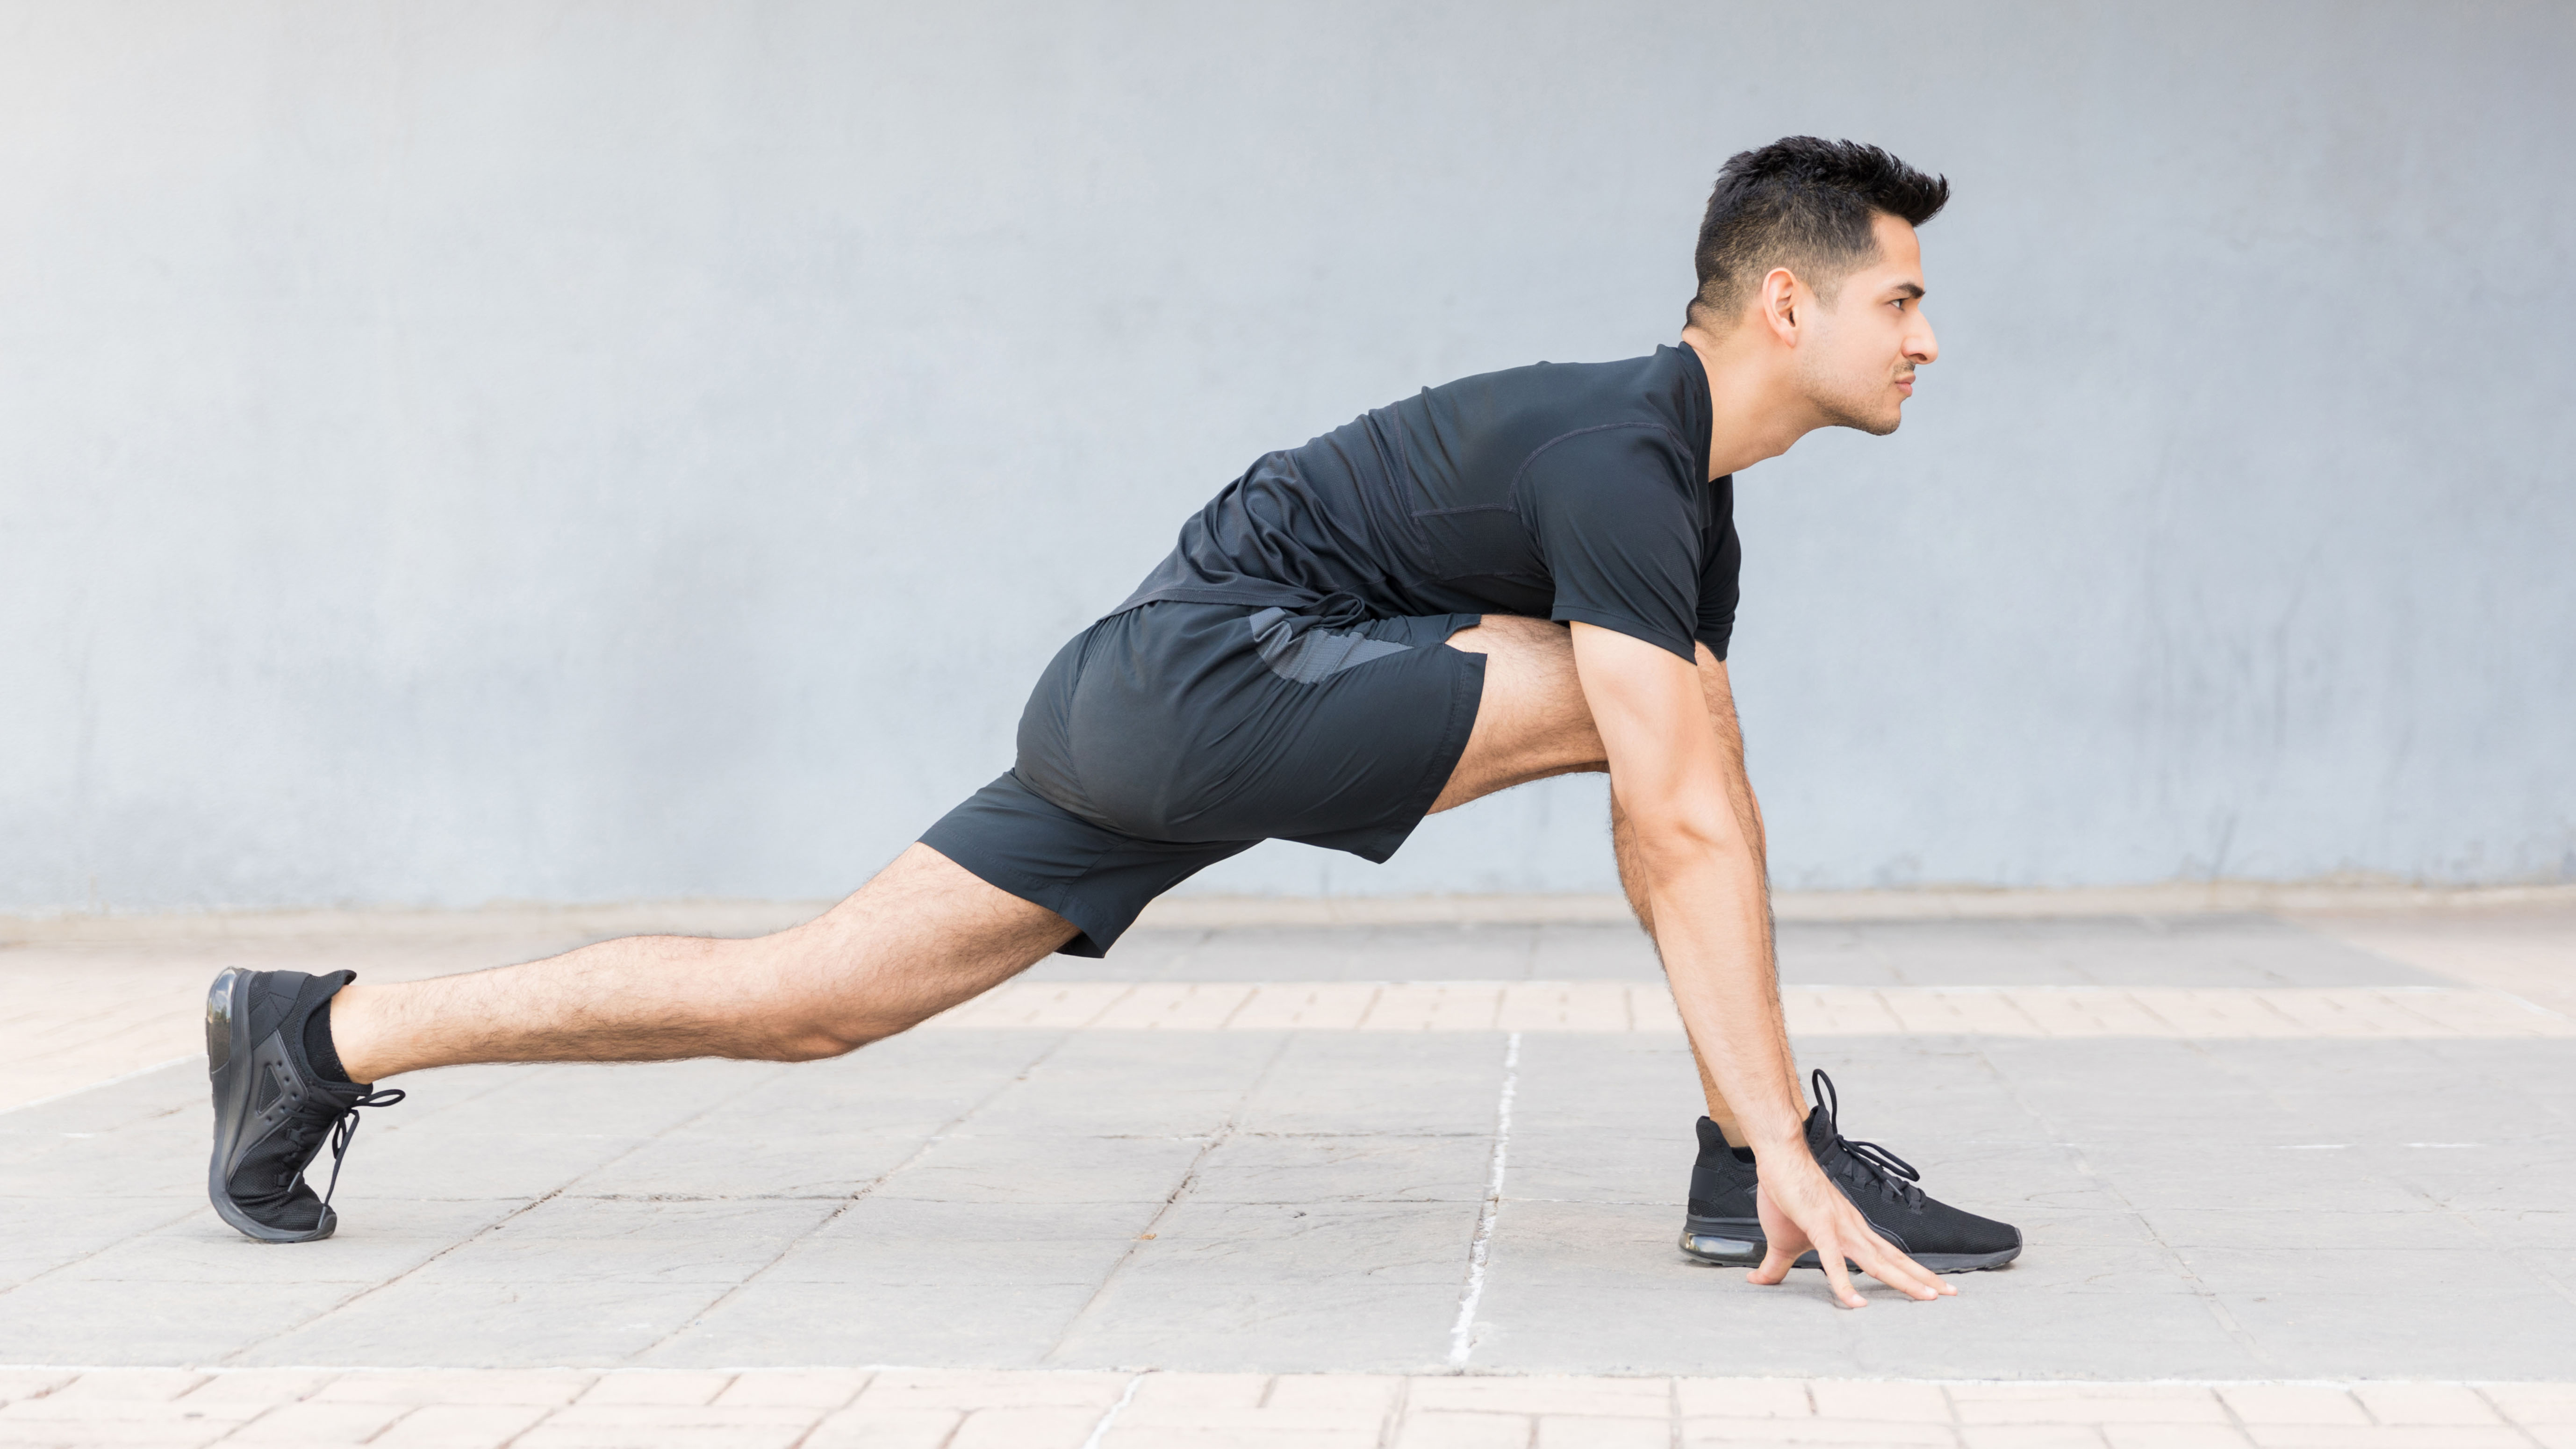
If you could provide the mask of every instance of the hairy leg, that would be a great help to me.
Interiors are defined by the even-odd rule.
[[[750,941],[640,936],[599,943],[540,961],[412,983],[346,986],[331,1002],[331,1035],[346,1072],[360,1083],[430,1067],[482,1062],[662,1060],[706,1056],[794,1062],[829,1057],[901,1031],[1018,973],[1069,941],[1076,929],[1058,915],[993,887],[924,845],[915,844],[859,890],[814,921]]]
[[[1486,656],[1478,714],[1466,749],[1431,809],[1434,814],[1498,791],[1561,774],[1607,770],[1606,756],[1576,675],[1570,633],[1566,625],[1515,616],[1489,614],[1481,625],[1450,636],[1449,647]]]
[[[1576,675],[1570,632],[1566,625],[1514,616],[1495,615],[1448,640],[1450,646],[1486,656],[1485,680],[1477,718],[1467,749],[1432,808],[1436,813],[1504,789],[1561,774],[1606,770],[1606,756]],[[1655,932],[1631,832],[1613,800],[1612,844],[1624,892],[1650,940]],[[1693,1047],[1708,1113],[1733,1146],[1746,1143],[1733,1113]]]

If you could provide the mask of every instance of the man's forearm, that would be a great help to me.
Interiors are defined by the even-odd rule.
[[[1804,1115],[1772,968],[1767,894],[1753,841],[1703,842],[1646,834],[1636,842],[1655,938],[1680,1015],[1702,1062],[1748,1142],[1773,1147],[1799,1134]]]
[[[1779,1283],[1802,1252],[1812,1246],[1845,1307],[1864,1305],[1842,1273],[1846,1259],[1923,1299],[1943,1289],[1881,1237],[1808,1153],[1801,1128],[1807,1116],[1788,1047],[1773,968],[1760,813],[1746,779],[1722,662],[1700,650],[1697,672],[1651,642],[1578,621],[1571,627],[1577,670],[1610,770],[1624,875],[1656,940],[1679,1011],[1710,1082],[1713,1117],[1724,1107],[1762,1165],[1755,1203],[1767,1247],[1752,1282]]]
[[[1768,895],[1766,837],[1758,801],[1745,768],[1743,744],[1724,664],[1702,650],[1697,671],[1708,718],[1719,753],[1728,806],[1749,862],[1750,887],[1759,936],[1737,929],[1719,956],[1678,943],[1669,950],[1657,928],[1654,885],[1639,844],[1637,827],[1612,790],[1611,824],[1614,852],[1623,888],[1636,915],[1663,959],[1711,1096],[1711,1114],[1735,1140],[1750,1141],[1751,1132],[1737,1114],[1738,1093],[1730,1092],[1715,1071],[1715,1050],[1730,1028],[1765,1036],[1773,1043],[1778,1069],[1763,1061],[1758,1076],[1786,1081],[1789,1110],[1803,1117],[1803,1103],[1777,999],[1775,937]],[[1714,1015],[1685,1003],[1685,996],[1707,996],[1686,983],[1711,971],[1740,976],[1748,968],[1758,976],[1760,1002],[1749,1012],[1726,1010]],[[1711,854],[1706,861],[1721,872],[1729,867],[1724,858]],[[1742,885],[1718,890],[1716,897],[1743,895]],[[1693,864],[1686,856],[1677,867],[1687,875]]]

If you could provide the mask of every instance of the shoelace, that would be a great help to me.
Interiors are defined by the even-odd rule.
[[[334,1192],[344,1158],[360,1120],[358,1109],[384,1107],[400,1103],[407,1094],[401,1089],[370,1090],[356,1098],[332,1121],[331,1144],[334,1165],[329,1183],[322,1198],[322,1205],[327,1207]]]
[[[1829,1076],[1821,1068],[1811,1072],[1811,1088],[1833,1134],[1831,1146],[1839,1146],[1856,1166],[1844,1174],[1860,1187],[1875,1187],[1886,1201],[1902,1201],[1908,1208],[1920,1207],[1925,1195],[1915,1184],[1921,1175],[1918,1170],[1878,1144],[1844,1138],[1839,1130],[1838,1095]]]
[[[346,1154],[359,1122],[359,1109],[391,1106],[405,1099],[406,1093],[401,1089],[370,1090],[356,1098],[334,1118],[309,1118],[290,1123],[285,1134],[300,1150],[310,1133],[317,1132],[325,1120],[329,1121],[333,1168],[330,1180],[321,1200],[324,1206],[329,1205]],[[288,1189],[304,1168],[291,1164],[281,1171],[277,1185],[280,1190]]]

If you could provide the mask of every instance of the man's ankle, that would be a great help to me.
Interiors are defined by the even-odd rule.
[[[411,1066],[397,1059],[380,1028],[382,997],[387,988],[353,983],[342,988],[327,1005],[329,1041],[341,1071],[352,1084],[371,1084]]]

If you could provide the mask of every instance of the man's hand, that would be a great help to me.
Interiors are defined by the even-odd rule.
[[[1748,1282],[1769,1286],[1784,1282],[1801,1253],[1814,1249],[1837,1302],[1850,1309],[1867,1306],[1852,1282],[1847,1262],[1921,1301],[1956,1295],[1957,1289],[1894,1248],[1870,1228],[1862,1214],[1831,1184],[1800,1142],[1796,1151],[1762,1155],[1756,1207],[1768,1246],[1762,1264],[1748,1272]]]
[[[1852,1287],[1846,1259],[1914,1298],[1927,1300],[1955,1292],[1879,1237],[1816,1165],[1804,1138],[1805,1103],[1795,1078],[1777,993],[1757,813],[1745,782],[1731,717],[1717,721],[1694,662],[1629,635],[1579,621],[1571,626],[1577,673],[1610,769],[1613,795],[1631,831],[1647,897],[1645,908],[1685,1029],[1758,1156],[1761,1185],[1758,1210],[1771,1248],[1750,1281],[1777,1285],[1799,1254],[1814,1246],[1840,1304],[1857,1308],[1866,1302]]]

